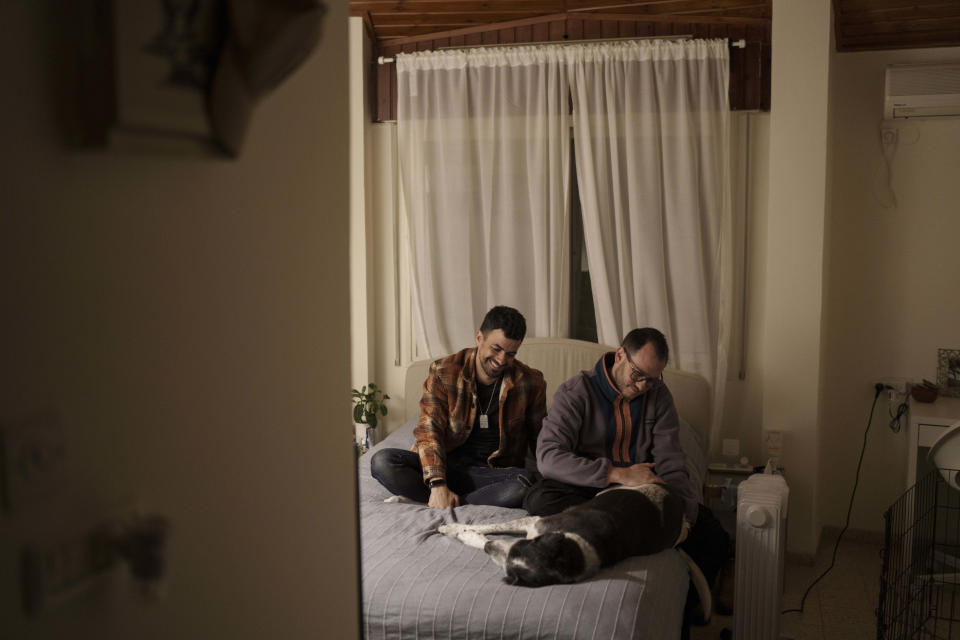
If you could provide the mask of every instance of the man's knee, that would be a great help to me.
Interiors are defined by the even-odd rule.
[[[384,473],[385,469],[389,466],[389,462],[386,456],[387,452],[386,450],[380,450],[373,455],[370,461],[370,465],[371,475],[375,478],[380,479]]]
[[[522,508],[532,515],[548,515],[542,512],[544,506],[543,489],[542,481],[536,483],[528,489],[523,498]]]
[[[393,478],[397,473],[400,468],[404,466],[402,462],[401,456],[397,455],[397,450],[393,449],[382,449],[374,454],[370,461],[371,475],[382,482],[388,478]]]
[[[543,512],[543,493],[539,483],[532,486],[523,497],[523,509],[531,515],[538,516],[548,515]]]
[[[590,498],[581,494],[576,487],[553,480],[542,478],[530,488],[524,499],[523,508],[532,515],[544,516],[556,514],[571,506],[584,502]]]

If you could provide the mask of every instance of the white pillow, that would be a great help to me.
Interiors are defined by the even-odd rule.
[[[680,445],[686,455],[686,466],[693,490],[698,502],[703,503],[703,490],[707,469],[706,454],[701,437],[693,427],[681,417],[679,421],[680,426],[679,433]]]

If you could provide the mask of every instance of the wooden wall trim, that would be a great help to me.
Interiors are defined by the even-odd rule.
[[[610,13],[580,13],[564,12],[491,24],[487,24],[414,36],[391,38],[382,38],[379,43],[381,48],[401,46],[439,39],[476,33],[493,32],[546,22],[563,21],[570,23],[595,21],[604,22],[657,24],[724,25],[753,25],[764,27],[769,31],[770,20],[765,18],[743,18],[694,16],[684,17],[681,23],[676,16],[652,14]]]
[[[434,50],[451,47],[560,41],[586,41],[606,38],[687,35],[697,38],[726,38],[746,41],[746,48],[730,48],[730,106],[732,110],[770,110],[770,20],[728,21],[715,18],[705,19],[700,18],[681,23],[674,18],[670,21],[645,15],[562,13],[432,34],[429,38],[419,36],[381,41],[375,56],[391,57],[398,53]],[[378,64],[376,59],[372,62],[375,79],[375,102],[373,111],[375,121],[391,121],[396,119],[396,64]]]

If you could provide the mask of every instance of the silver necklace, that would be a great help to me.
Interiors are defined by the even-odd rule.
[[[493,400],[496,396],[497,387],[502,379],[502,376],[495,381],[493,390],[489,399],[487,407],[480,417],[480,429],[489,429],[489,421],[488,414]],[[476,381],[477,387],[477,394],[479,399],[479,380]]]

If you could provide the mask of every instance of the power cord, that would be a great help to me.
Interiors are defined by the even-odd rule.
[[[782,614],[798,612],[802,614],[807,597],[814,586],[830,572],[835,565],[838,549],[843,536],[849,526],[854,500],[858,484],[869,431],[877,402],[880,395],[888,386],[878,382],[875,386],[875,394],[868,419],[855,475],[855,480],[848,507],[845,523],[837,538],[832,554],[831,562],[828,568],[808,586],[801,600],[800,608],[783,610]]]
[[[892,410],[892,407],[888,407],[888,414],[891,418],[889,425],[890,429],[895,433],[899,433],[901,430],[901,420],[908,410],[908,405],[906,399],[897,406],[895,411]]]

